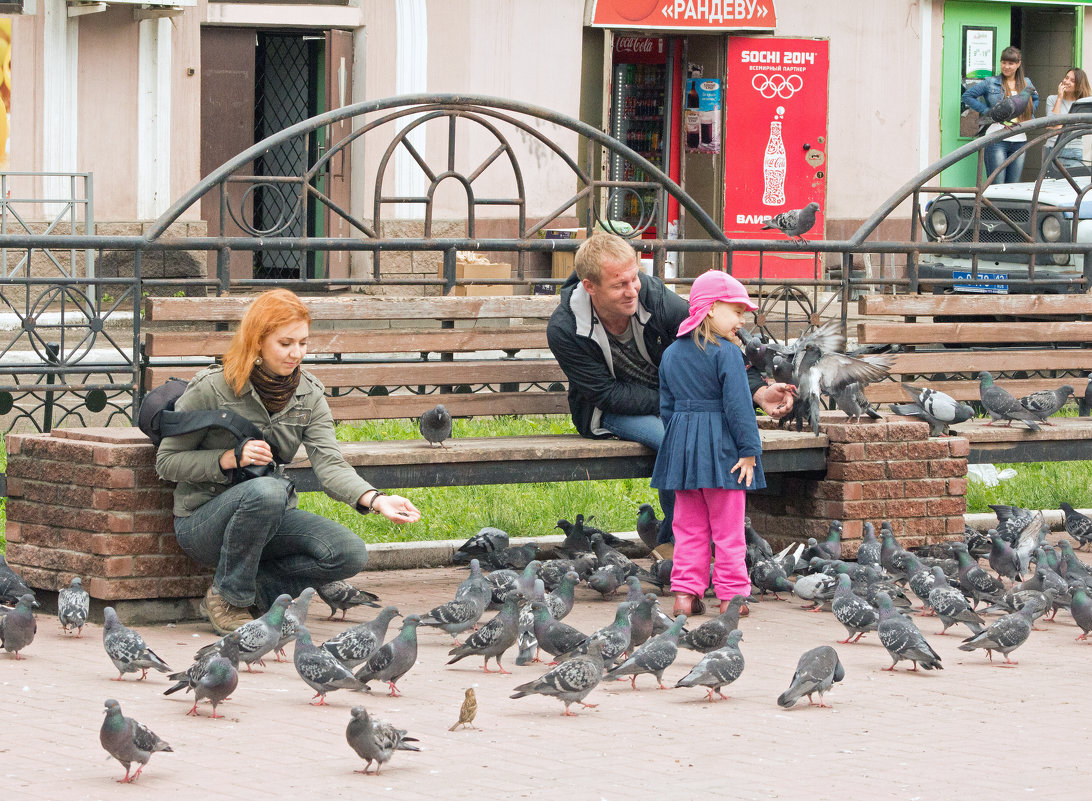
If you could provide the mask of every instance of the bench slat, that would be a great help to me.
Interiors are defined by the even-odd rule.
[[[1092,350],[1080,348],[1069,348],[1036,351],[1029,350],[993,351],[954,349],[943,351],[927,351],[896,354],[891,374],[915,374],[995,371],[1092,370]]]
[[[350,296],[328,297],[307,297],[303,299],[314,320],[379,320],[402,319],[406,320],[459,319],[548,318],[558,303],[559,295],[546,295],[457,297],[449,296],[427,298],[417,297],[384,297],[355,294]],[[145,303],[145,320],[153,322],[173,321],[180,322],[229,322],[241,320],[253,296],[222,296],[201,298],[146,298]]]
[[[958,295],[909,295],[867,295],[859,299],[859,313],[864,316],[875,315],[928,316],[943,315],[961,316],[1002,315],[1073,315],[1092,314],[1092,295]]]
[[[858,341],[862,344],[921,344],[944,343],[985,344],[1002,342],[1021,343],[1054,342],[1066,343],[1083,342],[1092,342],[1092,322],[1054,321],[1046,322],[935,323],[871,322],[858,323]]]
[[[1010,380],[1004,379],[997,381],[997,385],[1002,387],[1018,398],[1040,390],[1056,389],[1064,384],[1068,384],[1074,387],[1076,395],[1082,396],[1088,380],[1084,378],[1078,379],[1028,379]],[[915,387],[931,387],[947,394],[960,401],[979,401],[979,381],[963,380],[939,382],[925,381],[912,382]],[[874,403],[907,402],[908,398],[897,382],[885,381],[865,387],[865,396]]]
[[[307,348],[311,354],[358,354],[466,352],[491,350],[547,349],[545,326],[464,329],[345,331],[311,331]],[[151,332],[146,335],[145,355],[150,358],[197,356],[219,357],[225,354],[233,333]]]
[[[479,416],[545,414],[569,414],[567,394],[563,392],[524,391],[520,392],[439,393],[424,395],[366,396],[359,393],[327,398],[335,420],[362,420],[416,417],[441,402],[454,417]]]

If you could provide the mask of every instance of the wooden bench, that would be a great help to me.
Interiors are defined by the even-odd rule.
[[[546,344],[545,323],[557,304],[557,296],[397,298],[355,295],[304,299],[313,317],[306,367],[327,387],[331,409],[338,422],[415,417],[442,402],[454,416],[568,414],[566,379]],[[452,439],[445,449],[430,446],[422,440],[342,443],[346,460],[379,487],[448,486],[649,477],[655,457],[652,451],[639,444],[614,440],[591,440],[572,435]],[[221,358],[231,340],[231,328],[240,320],[251,297],[229,296],[210,298],[147,298],[144,319],[153,329],[143,335],[143,388],[151,389],[172,377],[191,378],[200,368],[192,358]],[[786,431],[763,432],[766,473],[822,471],[826,464],[826,438]],[[307,461],[300,457],[286,468],[301,492],[320,489]],[[185,326],[185,330],[153,330],[158,324]]]

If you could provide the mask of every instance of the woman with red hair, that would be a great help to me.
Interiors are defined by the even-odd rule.
[[[215,428],[162,439],[155,466],[161,478],[178,483],[174,493],[175,532],[180,546],[194,561],[216,567],[213,583],[200,607],[218,633],[224,634],[251,620],[249,606],[264,611],[281,592],[297,596],[307,586],[315,587],[359,573],[368,559],[364,542],[341,524],[298,508],[294,486],[276,470],[246,480],[244,471],[289,462],[302,444],[326,494],[363,512],[376,512],[396,523],[415,522],[421,514],[407,498],[386,494],[371,486],[344,460],[335,437],[333,419],[320,382],[300,367],[306,351],[311,315],[298,297],[287,289],[265,291],[251,303],[223,359],[223,364],[204,369],[193,379],[175,405],[176,411],[227,409],[249,419],[264,435],[238,444],[229,432]]]

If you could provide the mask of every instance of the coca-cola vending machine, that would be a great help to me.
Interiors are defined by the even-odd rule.
[[[778,230],[762,230],[762,222],[784,211],[799,209],[814,201],[820,205],[815,224],[806,238],[822,239],[825,218],[828,76],[828,40],[743,37],[731,37],[728,48],[725,102],[729,114],[725,148],[725,232],[732,239],[776,239],[784,236]],[[768,278],[812,278],[814,271],[814,255],[802,244],[800,253],[766,253],[762,262],[762,275]],[[759,275],[758,254],[735,253],[731,264],[734,275],[750,279]]]

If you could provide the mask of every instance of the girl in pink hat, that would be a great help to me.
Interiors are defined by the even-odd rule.
[[[689,298],[690,315],[679,327],[678,339],[665,350],[660,366],[660,413],[666,427],[663,443],[657,455],[651,482],[653,488],[676,491],[674,527],[675,542],[671,583],[676,596],[674,614],[694,615],[705,611],[702,599],[709,584],[711,546],[716,544],[712,582],[723,613],[733,595],[749,596],[750,583],[745,564],[745,491],[766,487],[760,460],[761,444],[738,335],[746,312],[757,310],[741,283],[726,273],[712,270],[694,280]]]

